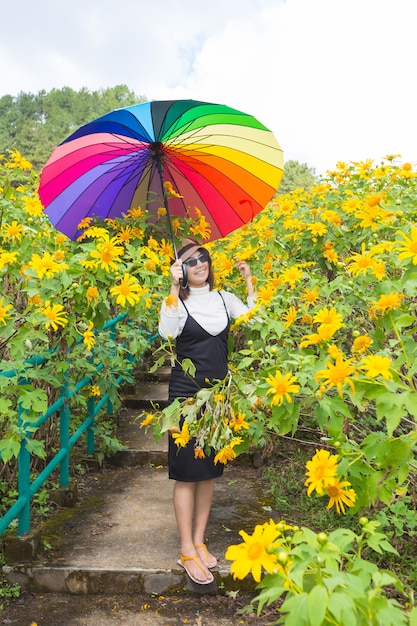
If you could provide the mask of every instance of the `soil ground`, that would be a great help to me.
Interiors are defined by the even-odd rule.
[[[111,626],[117,624],[128,626],[253,626],[272,626],[279,617],[275,609],[264,609],[261,615],[257,617],[255,609],[249,607],[251,595],[244,595],[233,598],[218,594],[200,596],[188,594],[176,597],[125,596],[81,596],[54,594],[39,595],[25,592],[0,613],[0,623],[9,626],[85,626]]]

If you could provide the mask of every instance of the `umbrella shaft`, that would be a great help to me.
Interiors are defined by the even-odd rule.
[[[174,251],[175,259],[178,259],[178,255],[177,250],[173,228],[171,216],[169,209],[167,200],[164,189],[164,184],[163,173],[161,164],[160,159],[157,159],[157,165],[160,177],[162,190],[163,191],[164,207],[165,207],[167,216],[169,229],[172,241]]]

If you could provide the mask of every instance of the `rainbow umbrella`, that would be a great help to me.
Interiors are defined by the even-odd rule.
[[[161,205],[165,205],[174,246],[171,217],[188,215],[196,207],[206,219],[211,230],[210,240],[221,238],[249,221],[263,209],[278,189],[283,173],[283,153],[272,132],[253,117],[225,105],[189,100],[147,102],[115,110],[81,127],[56,148],[43,169],[40,179],[39,194],[47,215],[55,227],[74,240],[80,233],[78,225],[85,217],[95,217],[100,219],[122,217],[131,208],[141,206],[156,215]],[[171,183],[172,187],[183,198],[171,197],[167,201],[163,183]]]

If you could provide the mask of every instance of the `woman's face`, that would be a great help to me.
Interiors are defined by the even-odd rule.
[[[203,287],[207,282],[209,271],[209,257],[206,251],[198,250],[184,262],[187,268],[188,285],[191,287]]]

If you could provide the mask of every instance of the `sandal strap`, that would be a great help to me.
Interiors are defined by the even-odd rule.
[[[197,554],[193,556],[185,556],[181,554],[180,555],[181,563],[183,564],[187,561],[194,561],[195,563],[200,569],[204,574],[205,572],[203,565],[199,562],[199,558]]]
[[[203,543],[194,546],[196,550],[199,549],[204,549],[204,550],[206,554],[207,559],[209,555],[209,553],[207,547],[205,543]]]

